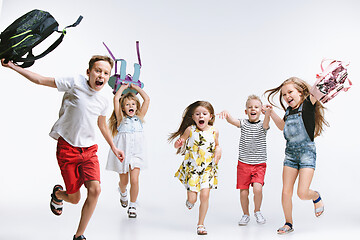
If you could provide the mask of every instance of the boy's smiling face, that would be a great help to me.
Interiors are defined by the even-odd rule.
[[[106,61],[101,60],[95,62],[91,70],[87,69],[87,75],[89,79],[89,85],[92,89],[96,91],[100,91],[105,85],[108,81],[110,77],[111,71],[111,64]]]
[[[248,116],[250,122],[255,122],[259,121],[260,116],[262,107],[262,105],[260,101],[256,99],[250,99],[247,103],[245,112]]]

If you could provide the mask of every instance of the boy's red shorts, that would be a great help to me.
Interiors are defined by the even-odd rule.
[[[98,147],[96,144],[92,146],[83,148],[81,147],[75,147],[66,142],[61,136],[58,140],[57,149],[57,159],[66,188],[66,193],[71,194],[76,193],[80,188],[86,181],[95,180],[100,182],[100,170],[98,158],[96,154]]]
[[[259,183],[264,186],[264,180],[266,169],[266,163],[254,164],[256,165],[246,164],[239,161],[238,160],[237,173],[237,184],[236,188],[239,189],[249,189],[250,184],[253,185],[253,183]]]

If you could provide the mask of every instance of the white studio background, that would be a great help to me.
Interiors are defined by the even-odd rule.
[[[295,1],[291,0],[258,1],[230,0],[137,1],[111,0],[95,1],[3,0],[0,18],[0,30],[3,30],[17,18],[34,8],[49,11],[60,24],[60,29],[73,23],[81,14],[84,18],[78,27],[68,29],[62,44],[50,54],[36,62],[29,70],[48,76],[60,76],[80,73],[85,75],[89,58],[95,54],[108,54],[102,42],[106,43],[117,58],[127,59],[129,73],[133,73],[133,64],[137,61],[135,41],[139,40],[143,66],[140,77],[152,101],[145,121],[149,167],[140,174],[139,218],[129,222],[125,210],[118,205],[117,174],[104,170],[109,148],[99,134],[99,156],[102,178],[102,191],[97,208],[85,234],[90,239],[146,239],[150,238],[169,239],[192,239],[196,237],[197,207],[189,213],[184,205],[187,192],[173,175],[183,159],[167,141],[168,135],[177,129],[186,106],[197,100],[209,100],[217,112],[226,109],[234,116],[244,118],[245,102],[249,94],[262,95],[265,90],[278,86],[288,77],[297,76],[312,84],[320,70],[320,61],[325,58],[350,61],[349,76],[355,85],[346,93],[342,93],[327,104],[326,118],[330,124],[323,135],[316,139],[318,159],[312,186],[323,194],[326,212],[322,218],[315,220],[312,201],[300,201],[294,193],[294,232],[288,239],[336,239],[360,234],[359,185],[359,131],[357,120],[360,115],[357,109],[359,89],[360,39],[359,21],[360,2],[353,0],[336,1],[332,0]],[[15,239],[70,239],[76,229],[86,191],[82,189],[83,199],[79,205],[65,204],[63,216],[55,218],[49,209],[50,194],[54,184],[63,183],[55,158],[56,142],[47,135],[58,116],[62,95],[57,90],[35,85],[8,69],[0,68],[1,89],[0,148],[0,240]],[[256,226],[254,217],[248,226],[242,228],[236,225],[242,214],[239,201],[239,192],[235,188],[237,156],[240,131],[217,117],[215,124],[220,132],[220,144],[224,152],[220,163],[219,189],[211,191],[210,206],[206,219],[206,225],[209,232],[208,239],[217,239],[225,234],[228,239],[277,239],[276,231],[284,222],[281,204],[281,176],[285,142],[281,133],[272,122],[268,137],[268,165],[262,211],[268,222],[263,226]],[[38,53],[58,37],[53,35],[33,50]],[[107,86],[103,89],[112,101],[111,89]],[[277,109],[278,114],[283,116],[283,111]]]

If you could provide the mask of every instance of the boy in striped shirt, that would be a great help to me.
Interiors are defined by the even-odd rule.
[[[226,111],[222,111],[219,115],[220,118],[228,120],[227,122],[241,129],[241,133],[239,145],[239,154],[237,170],[237,184],[236,188],[240,190],[240,201],[243,212],[243,216],[239,222],[239,225],[243,226],[247,225],[250,220],[249,207],[249,190],[250,184],[253,188],[254,200],[254,213],[257,223],[263,224],[267,221],[263,216],[260,211],[262,200],[262,188],[264,184],[264,180],[266,169],[267,152],[266,151],[266,133],[269,128],[270,116],[270,111],[266,111],[266,106],[263,107],[260,98],[255,95],[251,95],[247,98],[245,113],[248,117],[247,119],[235,119]],[[261,112],[265,115],[264,120],[260,120]]]

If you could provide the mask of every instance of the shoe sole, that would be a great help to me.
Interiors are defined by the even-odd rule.
[[[290,229],[290,230],[283,232],[277,232],[277,234],[281,235],[285,235],[290,233],[294,231],[294,229]]]
[[[239,226],[247,226],[249,224],[247,223],[238,223]]]

